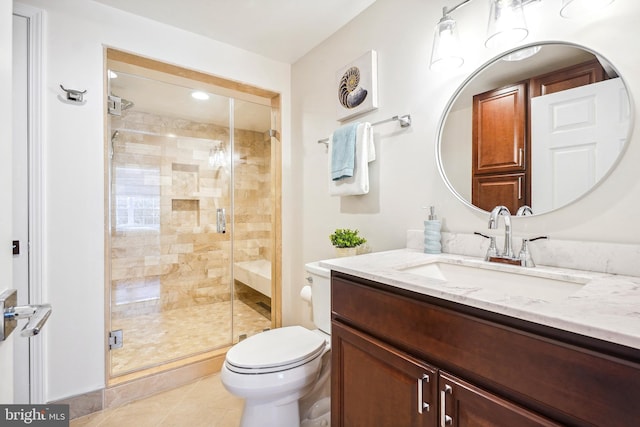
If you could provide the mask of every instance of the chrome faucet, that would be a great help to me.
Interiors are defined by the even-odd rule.
[[[533,212],[531,208],[527,205],[522,205],[517,211],[516,216],[524,216],[533,215]]]
[[[513,251],[512,247],[511,213],[507,207],[501,205],[496,207],[491,211],[488,225],[489,229],[498,229],[499,216],[504,218],[505,236],[504,251],[500,254],[495,247],[495,238],[476,232],[474,234],[490,239],[490,245],[485,258],[486,261],[518,265],[526,267],[533,267],[535,266],[528,247],[528,243],[542,239],[548,239],[547,235],[533,238],[523,238],[520,253],[516,256]],[[525,205],[518,210],[517,216],[533,215],[531,208]]]
[[[514,253],[512,247],[511,217],[511,213],[507,207],[501,205],[497,206],[491,211],[488,226],[489,229],[498,229],[498,220],[501,215],[504,218],[505,234],[504,250],[501,255],[502,258],[505,258],[510,260],[514,260]]]

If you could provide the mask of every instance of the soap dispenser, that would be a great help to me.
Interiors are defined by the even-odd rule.
[[[441,253],[441,221],[437,219],[434,206],[430,206],[430,213],[427,220],[424,221],[424,253],[431,254],[437,254]]]

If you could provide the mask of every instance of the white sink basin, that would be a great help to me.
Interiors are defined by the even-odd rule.
[[[590,280],[586,277],[561,275],[547,272],[543,275],[536,275],[534,270],[529,269],[523,270],[526,274],[490,268],[488,264],[476,265],[468,265],[439,261],[411,267],[401,268],[397,270],[436,280],[446,286],[475,290],[488,290],[504,294],[506,296],[532,298],[551,302],[563,299],[578,291]],[[516,269],[522,267],[506,267]]]

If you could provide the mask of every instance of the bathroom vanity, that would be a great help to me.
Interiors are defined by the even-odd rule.
[[[640,306],[640,278],[546,268],[527,269],[510,266],[489,266],[481,260],[455,255],[429,255],[410,250],[398,250],[324,262],[332,271],[332,426],[555,426],[636,426],[640,419],[640,323],[632,308]],[[560,293],[548,292],[550,298],[532,293],[528,287],[550,284],[560,289]],[[490,283],[505,280],[515,289],[493,287]],[[515,282],[519,277],[532,282],[521,287]],[[479,284],[471,283],[475,274]]]

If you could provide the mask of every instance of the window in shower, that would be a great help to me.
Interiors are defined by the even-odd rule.
[[[120,114],[108,115],[108,174],[109,208],[108,259],[109,331],[123,330],[123,347],[108,352],[109,378],[177,364],[212,357],[244,337],[277,326],[277,290],[278,240],[277,224],[279,220],[275,201],[279,193],[274,181],[274,166],[279,160],[278,142],[272,135],[271,99],[238,93],[202,82],[201,74],[195,79],[185,79],[185,71],[178,76],[150,70],[111,58],[108,51],[108,92],[122,101]],[[196,90],[206,93],[208,99],[195,99],[191,93]]]
[[[137,166],[119,166],[114,168],[114,182],[120,186],[114,190],[115,197],[113,201],[115,209],[115,226],[117,230],[136,230],[149,229],[158,230],[160,226],[160,188],[159,183],[160,173],[159,168],[148,168]]]

